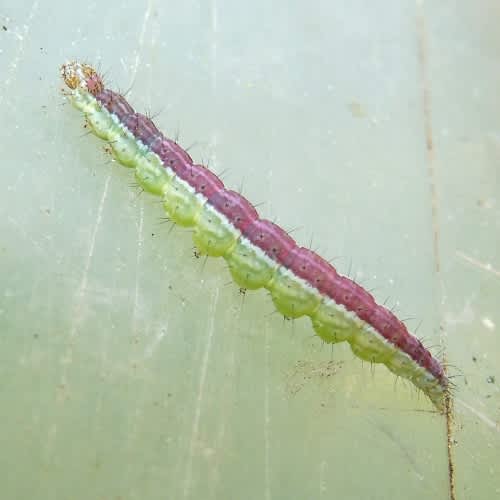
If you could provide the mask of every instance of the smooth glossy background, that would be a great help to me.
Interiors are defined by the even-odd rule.
[[[456,386],[452,458],[457,499],[485,500],[500,497],[499,195],[500,127],[499,4],[493,0],[424,2],[403,1],[301,2],[290,1],[80,2],[6,0],[0,8],[0,146],[2,151],[0,214],[0,483],[4,499],[433,499],[450,499],[446,425],[423,395],[384,368],[361,363],[346,346],[322,346],[306,320],[282,321],[264,292],[239,294],[221,260],[195,260],[189,232],[161,223],[161,203],[134,187],[131,172],[111,162],[100,141],[86,133],[80,113],[62,102],[59,66],[68,59],[86,60],[101,67],[111,88],[125,90],[136,109],[157,115],[157,125],[190,149],[194,158],[221,173],[228,186],[241,188],[263,214],[290,229],[301,244],[311,245],[392,307],[438,354],[447,357]]]

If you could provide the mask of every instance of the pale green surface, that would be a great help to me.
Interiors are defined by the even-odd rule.
[[[400,316],[417,318],[409,323],[431,345],[442,346],[458,372],[454,458],[458,499],[488,499],[500,496],[498,291],[500,281],[498,183],[500,120],[497,97],[500,81],[498,10],[494,2],[439,2],[439,7],[398,1],[376,5],[358,0],[339,4],[241,2],[124,4],[109,2],[8,4],[1,9],[0,100],[3,194],[1,201],[0,403],[2,409],[0,471],[1,499],[345,499],[449,499],[445,423],[429,403],[383,368],[363,365],[344,347],[326,348],[314,337],[307,321],[283,322],[264,293],[238,295],[221,260],[197,261],[192,256],[190,234],[159,224],[161,207],[155,198],[137,194],[130,171],[109,163],[97,138],[84,136],[80,114],[60,103],[58,67],[68,57],[100,62],[113,88],[131,89],[130,100],[140,110],[162,111],[156,122],[186,146],[198,141],[192,156],[225,173],[227,185],[238,187],[254,202],[266,202],[260,211],[289,228],[301,226],[294,234],[305,245],[312,239],[325,257],[342,256],[334,264],[372,289],[380,302],[389,297]],[[426,120],[432,130],[433,156],[426,151]],[[435,273],[434,230],[441,272]],[[432,218],[432,183],[435,188],[436,217]],[[431,98],[426,116],[423,88]]]

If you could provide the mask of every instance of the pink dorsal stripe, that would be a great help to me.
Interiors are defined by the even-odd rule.
[[[444,385],[446,380],[443,368],[418,339],[411,335],[404,324],[391,312],[384,307],[377,304],[371,294],[350,279],[338,274],[334,267],[314,252],[304,247],[299,247],[286,231],[271,221],[260,219],[256,210],[248,200],[234,191],[226,190],[221,180],[213,173],[203,166],[194,164],[189,154],[175,142],[163,136],[151,120],[144,115],[135,112],[123,96],[105,88],[95,96],[109,112],[114,114],[133,135],[158,155],[164,164],[169,167],[181,178],[190,184],[195,191],[204,195],[212,206],[226,217],[254,245],[259,248],[269,257],[295,274],[321,293],[341,305],[371,326],[388,341],[395,345],[430,373]]]
[[[187,152],[182,149],[174,142],[160,134],[152,141],[150,146],[152,151],[154,151],[162,160],[167,165],[173,165],[180,160],[185,165],[191,165],[193,161]]]
[[[325,295],[330,296],[331,285],[333,281],[338,275],[334,267],[313,251],[306,248],[296,246],[288,255],[284,265],[292,269],[295,274],[309,283],[321,293]]]
[[[176,173],[184,180],[198,193],[202,194],[208,199],[216,193],[225,191],[223,183],[218,176],[202,165],[185,165],[182,169],[179,162],[175,165],[177,165]]]
[[[259,220],[259,216],[256,210],[248,200],[240,194],[234,191],[223,189],[221,189],[209,196],[208,197],[208,202],[221,213],[225,215],[236,228],[243,232],[255,221]]]
[[[127,115],[134,112],[133,108],[126,100],[123,96],[105,88],[102,92],[95,96],[97,100],[101,102],[109,112],[116,115],[119,120],[123,123],[123,118]]]
[[[136,125],[136,129],[133,135],[138,138],[144,144],[150,148],[152,142],[161,134],[153,122],[147,116],[137,113],[136,114],[137,120]]]
[[[280,264],[286,266],[287,258],[290,254],[297,246],[295,241],[290,237],[286,231],[271,221],[261,219],[257,219],[248,226],[243,233],[245,237],[262,250],[271,258]]]

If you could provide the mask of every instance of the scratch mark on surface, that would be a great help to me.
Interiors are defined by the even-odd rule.
[[[461,399],[455,398],[455,401],[458,403],[470,412],[479,418],[482,422],[493,430],[500,432],[500,422],[496,422],[489,417],[473,407]]]
[[[75,300],[74,311],[72,315],[72,324],[70,329],[68,346],[63,356],[62,360],[63,368],[57,396],[58,400],[64,400],[67,396],[67,366],[71,363],[73,354],[73,339],[76,335],[82,318],[82,312],[83,300],[87,290],[88,276],[92,259],[94,254],[96,237],[102,220],[102,216],[105,203],[108,193],[111,176],[111,170],[106,179],[98,207],[96,219],[90,238],[88,251],[79,287],[75,295]]]
[[[201,411],[203,400],[208,367],[211,351],[214,332],[214,319],[217,308],[219,293],[219,289],[215,288],[214,297],[209,313],[210,320],[205,348],[201,364],[197,395],[191,434],[189,452],[187,460],[185,479],[184,484],[183,497],[188,498],[190,494],[192,486],[192,467],[195,450],[198,441]]]
[[[96,237],[102,220],[102,216],[111,178],[111,170],[105,181],[103,191],[99,203],[95,223],[90,238],[88,251],[79,287],[75,295],[75,301],[74,312],[72,316],[72,323],[67,347],[61,360],[62,366],[61,378],[56,390],[56,401],[64,401],[68,399],[68,391],[67,372],[69,364],[72,362],[73,350],[73,339],[77,333],[81,321],[83,300],[87,289],[88,275],[95,248]]]
[[[45,256],[47,253],[37,241],[31,237],[31,235],[25,230],[25,226],[14,219],[8,215],[7,220],[11,225],[15,227],[19,234],[25,239],[30,242],[37,251],[41,254]]]
[[[420,480],[424,480],[425,477],[420,470],[418,464],[416,460],[412,454],[403,443],[397,434],[394,434],[391,428],[384,422],[380,422],[370,417],[366,417],[366,420],[370,422],[370,424],[385,436],[392,442],[395,447],[399,450],[401,457],[403,457],[411,467],[416,477]]]
[[[463,307],[459,312],[455,311],[445,313],[443,320],[445,325],[447,329],[455,328],[459,325],[469,325],[475,320],[476,314],[475,309],[473,305],[476,299],[475,294],[471,295],[473,296],[465,299],[465,303]]]
[[[225,454],[219,450],[224,450],[223,444],[225,440],[226,432],[226,428],[227,414],[219,427],[218,435],[217,435],[215,448],[217,451],[213,467],[212,477],[211,486],[212,484],[210,498],[217,498],[215,487],[220,481],[221,476],[220,471],[220,466]]]
[[[54,443],[56,439],[58,431],[57,425],[55,422],[49,426],[47,434],[47,439],[43,448],[43,458],[49,463],[52,458],[54,451]]]
[[[38,9],[39,4],[39,0],[35,0],[32,5],[25,24],[24,25],[24,33],[18,37],[19,41],[15,54],[9,66],[9,69],[4,81],[4,91],[2,95],[0,95],[0,106],[6,96],[9,95],[8,89],[17,71],[17,69],[24,53],[25,43],[30,31],[33,19]]]
[[[205,496],[206,499],[215,499],[219,498],[218,489],[220,482],[225,480],[225,468],[221,466],[227,458],[227,446],[225,446],[227,428],[233,429],[232,411],[234,398],[234,376],[228,375],[221,386],[222,399],[219,404],[219,410],[217,415],[218,425],[218,431],[214,446],[215,454],[211,462],[212,468],[210,487]],[[231,335],[229,340],[230,344],[227,349],[228,354],[227,358],[226,373],[231,374],[235,373],[237,357],[237,347],[240,337],[239,335]],[[241,306],[234,317],[234,324],[241,325]]]
[[[161,342],[163,338],[168,332],[168,323],[164,323],[166,324],[162,327],[161,327],[152,341],[149,346],[147,346],[145,350],[144,357],[152,357],[152,356]]]
[[[321,464],[320,465],[320,471],[319,492],[319,498],[323,498],[324,494],[327,493],[326,479],[327,465],[328,465],[326,461],[327,460],[322,460]]]
[[[211,20],[212,39],[211,50],[211,62],[212,66],[211,79],[211,83],[212,89],[215,93],[217,86],[217,33],[218,29],[217,22],[217,0],[213,0],[212,4],[211,15],[212,13]]]
[[[439,274],[440,268],[440,256],[439,241],[440,231],[438,214],[439,208],[439,201],[437,191],[434,148],[432,124],[431,92],[428,71],[428,57],[427,34],[422,7],[423,0],[416,1],[420,11],[417,21],[418,41],[418,55],[421,73],[421,83],[424,125],[425,139],[427,158],[427,166],[431,195],[432,226],[433,228],[433,251],[434,255],[435,271]]]
[[[434,267],[439,290],[441,295],[444,287],[440,273],[441,266],[440,261],[440,247],[439,202],[437,188],[437,182],[433,133],[432,124],[432,113],[431,88],[429,74],[429,56],[428,39],[424,8],[424,0],[416,0],[417,15],[416,24],[418,58],[420,70],[420,81],[422,96],[423,115],[427,164],[427,170],[430,188],[433,241]],[[445,414],[446,422],[448,465],[448,477],[450,500],[456,500],[455,481],[455,469],[453,453],[453,403],[449,394],[446,398],[446,409]],[[439,340],[444,354],[442,360],[446,362],[444,334],[444,329],[442,324],[443,312],[438,304],[440,319],[440,333]]]
[[[142,258],[142,249],[144,240],[143,236],[144,214],[144,208],[141,202],[139,214],[138,234],[137,241],[136,263],[135,282],[134,302],[133,307],[133,331],[135,335],[137,334],[138,318],[139,296],[139,290],[140,288],[139,283],[140,271],[141,267],[140,265]]]
[[[491,265],[491,263],[485,263],[470,256],[460,251],[456,251],[456,255],[465,261],[472,265],[492,274],[500,279],[500,270],[498,270]]]
[[[135,83],[141,59],[141,53],[144,42],[146,32],[149,21],[153,8],[154,2],[153,0],[149,0],[146,10],[145,10],[138,41],[138,47],[135,52],[135,58],[133,63],[131,67],[131,78],[129,88],[132,89]],[[133,92],[130,90],[130,94]]]
[[[99,203],[95,223],[90,238],[88,251],[82,276],[78,290],[76,294],[76,303],[72,326],[70,333],[70,337],[72,337],[76,334],[81,318],[82,301],[87,289],[88,280],[88,276],[95,249],[96,237],[101,223],[105,203],[108,193],[111,176],[111,170],[105,181],[103,191]]]
[[[19,188],[24,183],[25,175],[25,171],[20,171],[15,180],[11,185],[7,186],[7,190],[13,192],[17,192]]]
[[[217,34],[218,30],[217,7],[217,0],[212,0],[211,17],[211,33],[212,37],[211,52],[211,87],[214,101],[216,100],[217,90]],[[210,163],[213,170],[216,166],[216,153],[218,138],[216,129],[214,129],[211,135],[210,146]]]
[[[269,357],[270,347],[269,336],[269,328],[266,323],[265,334],[265,382],[264,405],[264,468],[265,466],[264,474],[265,500],[271,500],[270,471],[270,425],[271,421],[270,412],[270,408],[269,365],[270,362]]]

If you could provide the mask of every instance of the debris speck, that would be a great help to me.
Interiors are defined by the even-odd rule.
[[[362,118],[366,117],[366,113],[362,106],[359,102],[355,101],[351,101],[348,106],[351,113],[353,117],[358,118]]]

